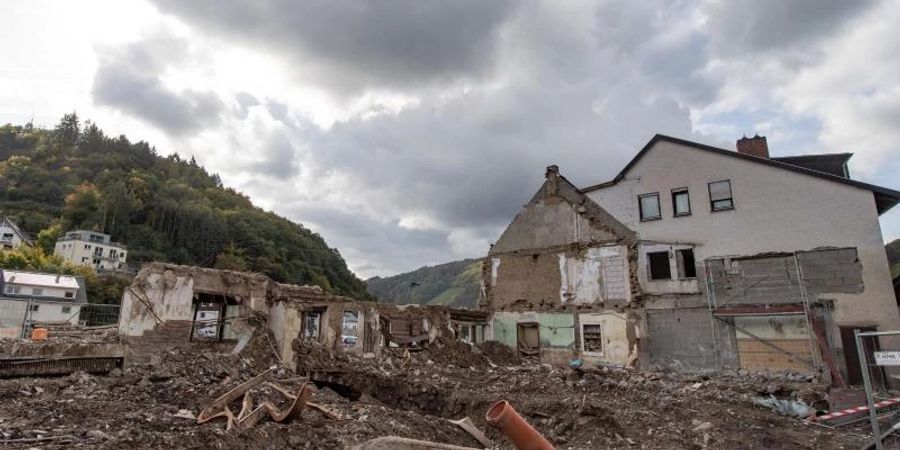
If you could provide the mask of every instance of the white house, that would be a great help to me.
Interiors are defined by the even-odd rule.
[[[618,364],[629,362],[694,370],[736,367],[758,370],[824,371],[855,384],[860,374],[852,330],[899,330],[900,322],[878,217],[900,202],[900,192],[850,179],[846,164],[851,154],[770,157],[764,136],[739,140],[736,152],[658,134],[610,181],[578,190],[551,165],[544,185],[491,250],[483,277],[485,306],[494,310],[494,330],[509,329],[507,340],[514,344],[529,336],[521,318],[530,315],[537,328],[533,341]],[[611,295],[610,286],[622,286],[621,264],[610,251],[625,257],[630,295]],[[609,357],[609,349],[625,349],[615,358]],[[580,309],[606,321],[599,325]],[[503,324],[513,314],[518,322]]]
[[[0,331],[0,337],[19,337],[24,324],[37,322],[78,323],[81,305],[86,303],[83,280],[79,277],[14,270],[0,269]]]
[[[79,230],[68,232],[58,240],[55,246],[54,253],[69,262],[80,265],[90,265],[99,271],[106,270],[124,270],[126,266],[127,249],[124,245],[111,241],[110,235],[92,231]]]
[[[27,234],[20,230],[18,226],[7,217],[3,217],[0,221],[0,248],[5,249],[12,249],[21,245],[33,246],[33,243]]]

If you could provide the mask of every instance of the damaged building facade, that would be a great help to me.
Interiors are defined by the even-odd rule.
[[[152,263],[144,266],[123,294],[119,333],[126,342],[131,353],[126,359],[135,362],[144,362],[168,348],[192,342],[245,342],[253,332],[265,331],[275,338],[273,344],[281,361],[292,368],[295,362],[295,341],[313,341],[331,350],[349,352],[377,357],[383,347],[413,347],[426,345],[442,337],[456,337],[462,328],[472,332],[472,339],[483,338],[486,313],[476,311],[454,310],[438,306],[420,305],[387,305],[330,294],[315,286],[301,286],[279,283],[259,274],[159,263]]]
[[[492,314],[493,338],[541,358],[580,357],[602,363],[708,371],[729,367],[828,373],[840,382],[856,383],[860,374],[852,330],[900,330],[900,323],[878,218],[900,200],[900,192],[851,180],[845,166],[849,154],[770,158],[764,136],[740,140],[737,153],[657,134],[612,181],[578,190],[551,165],[544,184],[491,249],[484,265],[482,305]]]

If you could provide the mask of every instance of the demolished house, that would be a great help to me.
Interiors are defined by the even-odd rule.
[[[829,373],[836,384],[859,382],[860,371],[853,330],[900,330],[900,317],[892,292],[878,216],[900,202],[900,192],[851,180],[846,169],[847,154],[770,159],[764,137],[740,140],[736,152],[658,135],[611,181],[579,190],[553,166],[547,169],[545,182],[490,250],[483,269],[482,305],[490,312],[493,338],[517,349],[522,356],[534,355],[551,362],[581,358],[601,364],[665,367],[690,371],[711,371],[731,368]]]
[[[242,341],[248,339],[258,326],[263,326],[272,334],[279,359],[292,368],[294,360],[294,340],[314,341],[331,350],[378,356],[382,347],[397,347],[420,348],[441,337],[456,338],[462,327],[483,340],[486,312],[453,310],[441,306],[380,304],[327,293],[317,286],[301,286],[279,283],[259,274],[159,263],[152,263],[144,266],[123,295],[119,332],[129,345],[130,359],[137,362],[145,361],[168,348],[191,342]]]

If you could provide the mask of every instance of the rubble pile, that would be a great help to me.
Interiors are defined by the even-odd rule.
[[[791,374],[763,376],[737,372],[719,377],[712,377],[605,367],[571,369],[537,364],[516,365],[514,354],[498,348],[440,341],[425,349],[389,348],[378,358],[365,358],[307,342],[294,342],[296,374],[275,356],[267,333],[257,332],[239,353],[233,354],[234,344],[192,344],[166,351],[147,365],[126,367],[101,377],[80,373],[54,378],[19,378],[0,380],[0,446],[58,448],[76,446],[107,448],[347,448],[376,437],[395,436],[479,448],[478,441],[451,421],[468,416],[498,448],[513,448],[501,433],[485,424],[485,412],[492,402],[504,398],[558,449],[617,448],[856,448],[862,439],[780,416],[752,401],[761,394],[815,401],[823,396],[820,382]],[[291,403],[285,393],[302,392],[302,385],[315,386],[308,399],[328,413],[308,407],[280,423],[264,416],[252,426],[227,428],[226,419],[197,423],[202,411],[230,391],[265,372],[273,384],[254,387],[252,406],[268,400],[281,410]],[[234,397],[229,406],[236,416],[241,409],[241,398]]]

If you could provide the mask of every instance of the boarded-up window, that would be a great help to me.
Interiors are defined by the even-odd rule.
[[[671,269],[669,263],[669,254],[667,250],[662,252],[653,252],[647,253],[648,272],[651,280],[669,280],[672,278],[671,273]]]
[[[589,353],[603,353],[602,329],[600,324],[582,324],[582,333],[584,346],[583,351]]]

